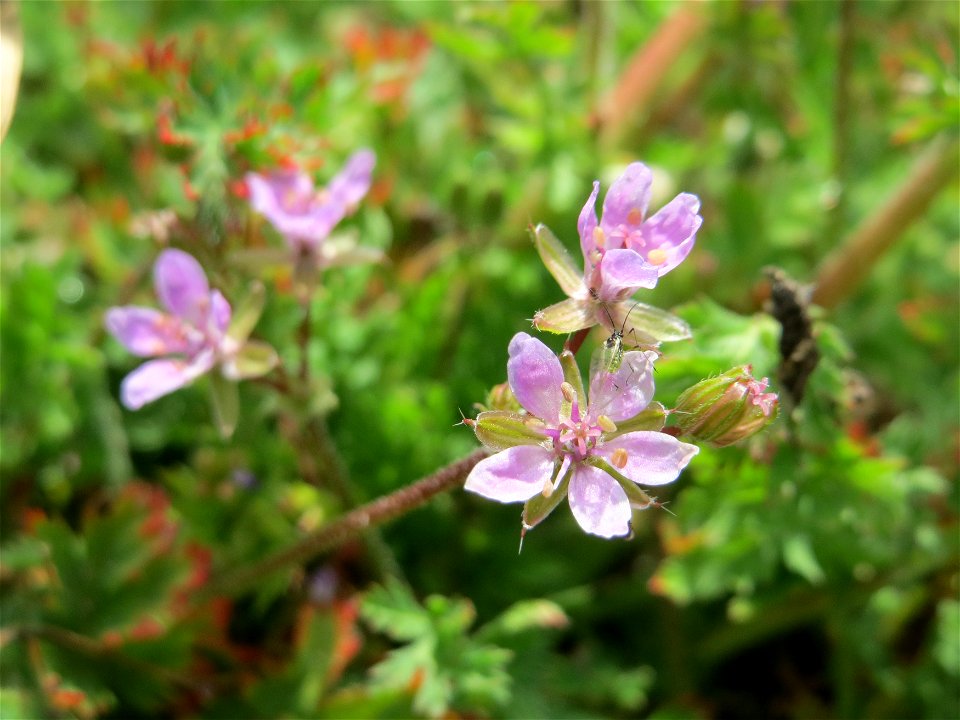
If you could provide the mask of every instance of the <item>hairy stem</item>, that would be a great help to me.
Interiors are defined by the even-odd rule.
[[[564,349],[575,355],[590,332],[591,328],[584,328],[571,335],[564,344]]]
[[[461,483],[472,468],[489,454],[485,449],[480,449],[414,483],[359,507],[302,539],[293,545],[249,566],[235,569],[215,578],[197,594],[197,599],[202,601],[221,594],[235,594],[254,585],[276,571],[295,565],[301,565],[367,531],[371,528],[388,522],[424,504],[435,495],[449,490]]]

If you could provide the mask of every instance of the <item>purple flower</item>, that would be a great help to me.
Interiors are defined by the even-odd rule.
[[[202,267],[190,254],[176,249],[166,249],[158,256],[154,268],[154,283],[157,296],[167,312],[136,306],[115,307],[108,310],[105,320],[106,329],[132,353],[141,357],[173,356],[148,361],[127,376],[121,384],[121,400],[128,409],[134,410],[190,383],[219,364],[225,376],[231,379],[256,376],[268,371],[276,361],[272,349],[260,343],[246,342],[245,334],[230,333],[232,314],[230,305],[218,290],[211,290]],[[243,324],[248,332],[253,323],[245,318]]]
[[[481,441],[500,452],[478,463],[467,477],[465,489],[500,502],[525,502],[524,529],[535,526],[567,495],[575,519],[586,532],[606,538],[624,536],[630,532],[631,507],[644,507],[653,502],[636,484],[656,486],[672,482],[698,450],[696,446],[684,443],[669,435],[651,430],[632,430],[653,396],[652,352],[626,352],[619,370],[611,374],[598,366],[591,372],[589,402],[584,394],[573,357],[566,352],[559,360],[541,341],[519,332],[509,344],[508,379],[512,392],[526,413],[502,411],[483,412],[472,424]]]
[[[630,165],[607,191],[599,224],[596,216],[595,205],[599,190],[599,182],[594,181],[593,190],[579,215],[578,230],[585,262],[585,284],[602,301],[618,301],[626,298],[637,289],[654,287],[657,279],[674,268],[688,255],[694,244],[696,233],[702,222],[699,199],[690,193],[681,193],[651,217],[646,217],[652,182],[652,171],[642,163],[636,162]]]
[[[652,172],[643,163],[635,162],[614,182],[605,196],[601,217],[598,223],[595,207],[600,183],[596,182],[579,216],[578,229],[584,261],[582,277],[569,255],[544,225],[536,226],[534,233],[538,251],[547,266],[569,298],[537,313],[533,322],[538,329],[566,333],[601,324],[613,331],[616,322],[625,319],[629,304],[624,302],[640,288],[654,288],[660,277],[674,268],[688,255],[694,244],[696,233],[702,222],[699,198],[682,192],[652,216],[647,218]],[[638,312],[636,332],[656,340],[681,339],[677,335],[689,337],[675,318],[659,317],[655,307],[650,312],[657,318],[644,319],[645,309]],[[660,321],[667,322],[667,337],[658,337],[643,327],[649,323],[654,331]]]
[[[265,216],[294,250],[316,253],[333,228],[358,204],[370,189],[372,172],[376,158],[371,150],[360,150],[352,155],[341,172],[335,176],[326,188],[315,188],[309,175],[300,171],[280,171],[267,175],[248,173],[246,179],[253,209]]]

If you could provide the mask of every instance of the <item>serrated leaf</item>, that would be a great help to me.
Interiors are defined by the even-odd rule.
[[[433,631],[428,614],[419,604],[408,589],[398,581],[388,581],[384,586],[378,586],[369,591],[361,604],[360,613],[364,620],[375,629],[398,641],[409,641],[424,637]]]

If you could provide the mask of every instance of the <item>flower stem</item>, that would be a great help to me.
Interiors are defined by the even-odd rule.
[[[298,376],[301,383],[306,386],[309,378],[309,344],[311,333],[311,312],[312,302],[308,297],[303,304],[303,318],[297,335],[300,352],[300,362]]]
[[[568,338],[564,345],[564,349],[575,355],[583,343],[589,333],[591,328],[585,328],[576,332]]]
[[[357,508],[300,540],[291,546],[249,566],[235,569],[216,577],[196,595],[201,602],[217,595],[232,595],[260,582],[270,574],[290,566],[303,564],[376,526],[386,523],[424,504],[435,495],[449,490],[461,483],[472,468],[489,454],[487,450],[480,449],[412,484]]]

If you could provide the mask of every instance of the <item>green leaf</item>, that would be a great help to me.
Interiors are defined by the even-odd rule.
[[[798,534],[785,539],[783,547],[783,557],[786,567],[800,575],[813,584],[821,584],[825,579],[825,574],[817,559],[809,538],[807,536]]]
[[[409,641],[406,645],[392,651],[370,671],[376,689],[408,689],[414,686],[413,710],[433,718],[443,716],[460,705],[471,708],[490,708],[508,701],[510,679],[504,670],[513,654],[504,649],[479,642],[468,634],[475,617],[475,611],[471,602],[437,595],[430,596],[421,607],[410,592],[396,580],[370,591],[361,606],[361,614],[368,623],[396,639]]]
[[[419,639],[429,632],[430,624],[423,609],[412,595],[408,588],[394,579],[383,586],[377,586],[367,593],[361,605],[361,615],[366,622],[379,631],[398,641],[409,641]]]

